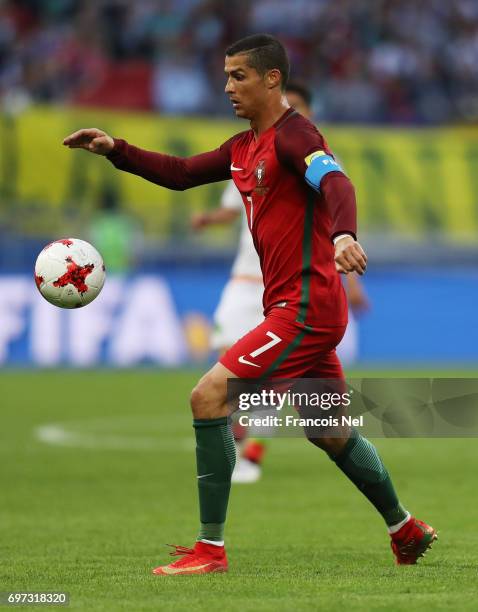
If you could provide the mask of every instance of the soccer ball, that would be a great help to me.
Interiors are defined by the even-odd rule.
[[[105,268],[102,258],[96,249],[86,241],[74,238],[67,238],[58,240],[47,245],[39,254],[35,266],[35,283],[42,296],[49,302],[56,306],[69,309],[82,307],[88,304],[96,298],[102,289],[105,279]]]

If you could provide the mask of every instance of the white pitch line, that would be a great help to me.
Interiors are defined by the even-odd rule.
[[[158,435],[158,437],[131,437],[105,433],[83,433],[68,429],[61,423],[52,423],[39,426],[34,431],[35,437],[41,442],[57,446],[106,450],[159,451],[168,450],[191,451],[194,447],[194,440],[190,438],[174,438]]]

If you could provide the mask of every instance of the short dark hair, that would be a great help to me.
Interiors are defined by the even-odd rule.
[[[306,105],[310,107],[313,99],[312,92],[307,86],[300,82],[296,81],[289,81],[286,87],[286,93],[294,93],[298,95],[302,98]]]
[[[290,68],[289,61],[286,50],[280,41],[271,35],[265,34],[256,34],[241,39],[227,48],[226,53],[227,56],[232,56],[244,53],[248,55],[248,65],[253,68],[261,75],[265,74],[268,70],[278,69],[282,75],[281,88],[284,91],[288,81]]]

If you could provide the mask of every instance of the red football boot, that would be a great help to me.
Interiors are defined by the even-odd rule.
[[[400,528],[400,530],[391,535],[391,547],[396,559],[396,564],[416,564],[418,559],[424,556],[438,536],[434,528],[419,520],[411,516],[406,524]]]
[[[153,574],[160,575],[190,575],[203,574],[217,572],[226,572],[228,569],[228,563],[224,546],[218,546],[199,541],[197,541],[193,549],[169,544],[176,550],[170,553],[173,556],[182,556],[178,560],[167,565],[158,567],[153,570]]]

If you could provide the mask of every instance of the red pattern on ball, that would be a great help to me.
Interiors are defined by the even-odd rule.
[[[88,291],[88,287],[85,281],[86,277],[94,270],[94,264],[87,264],[84,266],[79,266],[71,257],[67,257],[66,262],[68,263],[67,272],[57,279],[53,284],[56,287],[63,287],[71,283],[76,288],[78,292],[82,294]]]
[[[35,283],[38,289],[40,289],[40,285],[44,282],[44,278],[41,276],[35,274],[34,279],[35,277]]]

